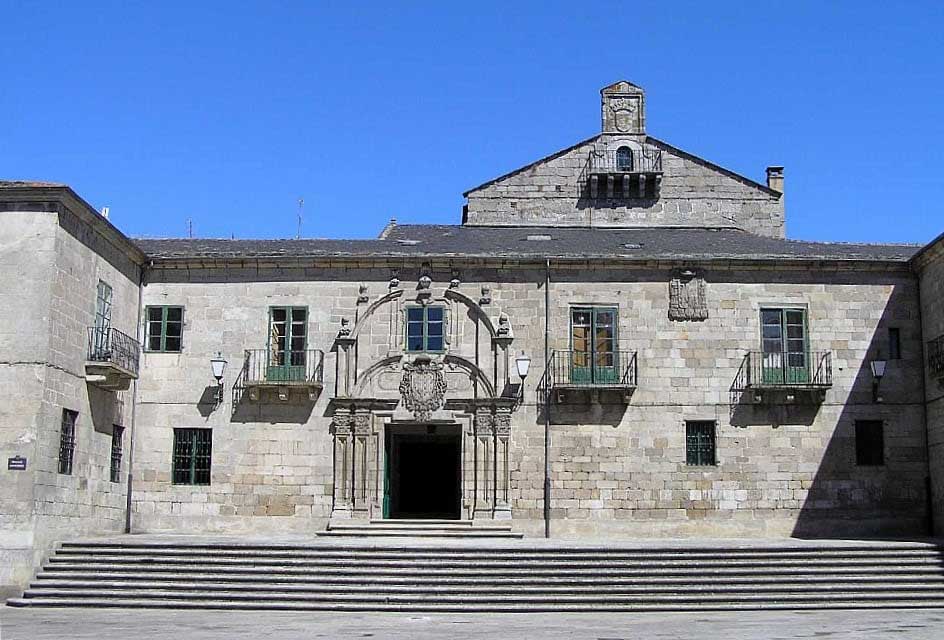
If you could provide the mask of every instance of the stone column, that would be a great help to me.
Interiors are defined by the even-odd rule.
[[[510,458],[509,443],[511,428],[511,409],[499,408],[494,417],[494,424],[495,442],[494,446],[495,456],[495,462],[494,466],[495,472],[495,504],[494,519],[511,519],[511,511],[509,491],[510,485]]]
[[[354,466],[353,451],[353,417],[349,409],[336,409],[331,428],[334,442],[333,453],[333,505],[332,518],[352,518],[353,502],[352,471]]]
[[[494,439],[493,416],[489,409],[478,409],[474,418],[475,464],[475,489],[473,519],[491,518],[494,502]]]
[[[351,471],[352,476],[351,485],[353,489],[352,514],[355,518],[369,519],[371,506],[373,502],[374,472],[376,465],[372,459],[376,454],[375,437],[373,433],[370,411],[363,409],[357,409],[353,417],[353,423],[352,434],[353,442],[351,447],[353,463]]]

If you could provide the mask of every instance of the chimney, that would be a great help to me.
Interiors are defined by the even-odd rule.
[[[769,188],[784,194],[784,166],[769,166],[766,168],[767,182],[768,189]]]

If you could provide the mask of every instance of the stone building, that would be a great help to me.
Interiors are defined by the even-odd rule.
[[[536,536],[564,537],[925,535],[944,521],[944,237],[925,247],[803,242],[785,239],[783,168],[770,166],[763,185],[647,135],[644,92],[626,81],[602,90],[602,133],[468,191],[460,225],[388,225],[375,240],[129,239],[64,184],[0,182],[0,381],[8,399],[0,410],[0,451],[8,461],[0,491],[0,586],[20,589],[56,540],[105,532],[312,533],[390,519],[462,519]]]

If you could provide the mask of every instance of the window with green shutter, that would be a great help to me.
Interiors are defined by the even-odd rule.
[[[173,466],[173,472],[172,476],[174,484],[194,485],[209,485],[212,453],[212,430],[200,428],[175,428],[174,433]]]
[[[148,351],[157,352],[180,352],[182,343],[183,307],[179,306],[147,306],[146,311],[146,343]]]
[[[686,425],[686,464],[692,466],[716,466],[716,449],[715,434],[716,426],[714,421],[688,421]]]

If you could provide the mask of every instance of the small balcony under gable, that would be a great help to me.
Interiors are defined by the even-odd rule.
[[[831,352],[827,351],[766,352],[752,351],[745,355],[731,388],[731,392],[752,393],[751,400],[756,403],[768,402],[773,395],[781,396],[788,401],[796,400],[797,393],[801,393],[815,401],[822,402],[825,398],[825,391],[832,387],[833,381]]]
[[[599,147],[590,150],[586,166],[584,171],[588,196],[593,199],[654,199],[659,197],[663,172],[662,163],[662,150],[654,147],[632,147],[624,145],[615,148],[609,147]]]
[[[637,385],[638,368],[637,363],[637,353],[632,351],[619,351],[592,353],[572,350],[556,350],[552,352],[544,380],[541,383],[541,392],[551,393],[551,400],[558,403],[585,396],[598,397],[601,392],[614,392],[624,402],[628,402]]]
[[[88,328],[88,348],[85,369],[87,382],[108,391],[122,391],[129,389],[131,381],[139,377],[140,343],[126,334],[111,327],[92,326]]]
[[[324,356],[323,351],[316,349],[306,349],[285,351],[264,348],[245,350],[243,364],[234,386],[234,391],[240,396],[246,391],[250,400],[258,401],[263,392],[269,391],[275,393],[280,401],[288,401],[293,392],[301,392],[311,401],[316,400],[323,387],[323,370]]]

